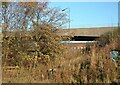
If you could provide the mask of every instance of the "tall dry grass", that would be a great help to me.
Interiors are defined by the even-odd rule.
[[[29,68],[21,67],[17,69],[10,70],[6,69],[8,67],[4,67],[3,70],[3,82],[22,83],[56,83],[54,82],[61,83],[69,83],[73,82],[86,83],[108,83],[117,82],[118,71],[116,65],[115,67],[115,62],[113,62],[108,53],[108,51],[109,47],[105,47],[100,49],[94,48],[93,48],[90,54],[83,54],[78,50],[74,51],[76,50],[71,49],[64,51],[64,55],[62,54],[61,56],[63,57],[59,57],[54,64],[52,63],[50,63],[47,65],[40,63],[42,64],[37,65],[37,67],[33,68]],[[54,74],[50,74],[49,76],[48,71],[50,69],[56,69],[56,71]]]
[[[113,61],[109,53],[111,49],[119,49],[120,44],[119,43],[119,37],[113,37],[115,38],[110,38],[110,43],[108,44],[104,47],[96,47],[94,44],[91,48],[91,51],[88,53],[84,53],[80,50],[71,49],[69,46],[67,49],[64,49],[63,53],[59,55],[58,56],[55,60],[55,62],[48,62],[47,64],[43,64],[43,62],[39,62],[34,68],[34,66],[33,63],[29,63],[33,65],[33,66],[28,66],[27,68],[22,66],[16,69],[10,70],[9,68],[8,70],[6,66],[3,66],[3,74],[2,72],[3,78],[2,82],[23,83],[73,83],[95,83],[116,83],[120,82],[120,61]],[[49,73],[49,69],[54,69],[55,71],[51,73]],[[44,61],[43,59],[42,61]]]

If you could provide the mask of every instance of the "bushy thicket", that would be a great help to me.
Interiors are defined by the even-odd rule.
[[[3,53],[4,55],[3,60],[6,59],[10,61],[6,61],[7,63],[10,62],[11,64],[18,65],[23,62],[23,60],[24,58],[26,63],[28,59],[29,61],[30,59],[31,63],[35,61],[35,59],[39,60],[40,58],[42,63],[42,59],[46,58],[52,61],[54,61],[57,56],[62,52],[62,46],[60,42],[61,38],[56,33],[55,35],[54,29],[52,29],[46,26],[47,27],[39,26],[35,26],[35,29],[32,31],[26,32],[22,31],[14,32],[9,33],[9,32],[7,33],[6,31],[6,36],[4,36],[3,41],[3,49],[4,53]],[[4,57],[6,56],[7,58]],[[46,63],[48,62],[43,62]]]
[[[120,81],[120,66],[119,68],[120,62],[120,56],[118,56],[117,60],[113,61],[111,55],[110,56],[110,51],[115,50],[120,50],[120,43],[119,45],[120,37],[120,30],[119,28],[115,30],[114,30],[111,32],[106,33],[100,36],[99,41],[105,42],[106,45],[102,46],[102,47],[98,45],[96,47],[96,43],[91,49],[91,53],[88,55],[89,54],[81,55],[85,58],[83,59],[81,58],[83,61],[79,63],[80,65],[75,69],[79,68],[79,70],[75,70],[77,71],[73,74],[74,79],[78,82],[83,83],[116,83],[114,82],[119,83]]]
[[[3,63],[9,63],[15,66],[16,65],[24,65],[29,64],[33,65],[37,63],[38,62],[42,62],[45,64],[50,61],[54,61],[55,59],[61,51],[60,49],[62,48],[60,43],[61,37],[56,34],[55,32],[57,29],[62,27],[67,21],[66,14],[62,12],[61,12],[59,8],[52,8],[48,7],[48,2],[12,2],[8,3],[6,2],[2,4],[2,8],[3,12],[2,12],[4,16],[2,18],[4,22],[3,25],[3,48]]]
[[[101,34],[101,38],[103,38],[107,40],[108,42],[109,40],[109,45],[112,47],[110,48],[114,50],[115,49],[120,50],[120,43],[119,45],[120,37],[120,27],[118,27],[118,28],[112,31],[113,32],[108,32],[102,35]]]

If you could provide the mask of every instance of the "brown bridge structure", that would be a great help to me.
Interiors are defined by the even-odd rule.
[[[59,35],[61,35],[63,39],[62,43],[67,46],[69,46],[74,49],[78,49],[83,48],[89,43],[97,42],[97,38],[98,40],[100,36],[108,32],[112,32],[114,30],[118,29],[118,27],[98,27],[94,28],[75,28],[65,29],[61,29],[57,31]],[[102,44],[105,45],[105,43],[101,41]]]

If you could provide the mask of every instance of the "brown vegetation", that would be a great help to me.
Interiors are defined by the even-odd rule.
[[[108,45],[108,46],[101,48],[94,48],[93,46],[91,53],[89,54],[81,54],[80,50],[67,49],[60,55],[56,59],[54,63],[50,63],[47,65],[42,64],[42,63],[37,65],[37,67],[33,68],[28,68],[21,67],[17,69],[15,70],[17,71],[12,70],[11,72],[8,70],[3,69],[3,82],[20,82],[43,83],[56,83],[54,82],[61,83],[68,83],[72,82],[87,83],[106,83],[119,82],[119,70],[118,63],[117,63],[113,61],[112,60],[109,54],[109,50],[111,47],[111,45]],[[48,70],[50,69],[54,69],[55,71],[49,74]],[[24,81],[21,80],[24,79]]]
[[[118,42],[120,38],[119,37],[119,33],[114,33],[117,34],[110,38],[108,35],[108,38],[110,42],[110,43],[104,47],[97,47],[94,45],[92,46],[91,51],[90,53],[81,53],[81,50],[75,50],[67,48],[64,48],[60,43],[60,39],[62,38],[56,34],[55,33],[56,29],[54,27],[58,26],[64,23],[64,22],[65,21],[61,22],[64,18],[63,17],[64,14],[59,13],[58,10],[51,9],[51,10],[43,12],[43,15],[51,13],[55,14],[54,15],[54,17],[50,15],[50,21],[46,22],[47,19],[40,22],[43,24],[36,23],[39,21],[35,22],[34,20],[31,20],[33,24],[33,29],[30,31],[23,27],[27,27],[25,23],[27,22],[27,20],[22,22],[23,24],[20,29],[12,31],[6,27],[3,30],[3,59],[2,70],[3,68],[2,79],[3,84],[4,82],[9,83],[7,82],[16,83],[73,83],[104,83],[111,83],[116,82],[117,84],[120,80],[119,71],[119,59],[118,62],[112,61],[112,60],[109,54],[111,48],[112,49],[119,49],[120,44]],[[29,14],[26,14],[25,18],[29,17]],[[32,16],[31,12],[34,13],[33,11],[26,11],[29,12]],[[8,22],[3,23],[8,25]],[[8,36],[9,32],[11,32],[12,33]],[[32,6],[29,4],[28,8]],[[45,4],[45,8],[46,7],[46,3],[42,3]],[[60,20],[61,21],[57,23],[56,22]],[[42,16],[45,18],[47,16]],[[51,19],[55,19],[53,20],[51,22]],[[38,10],[42,11],[43,9]],[[114,32],[118,32],[120,31],[116,31]],[[41,16],[40,18],[37,19],[41,19]],[[35,15],[38,16],[40,15]]]

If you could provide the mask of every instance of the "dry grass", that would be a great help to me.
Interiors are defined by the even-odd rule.
[[[54,63],[49,62],[49,64],[44,64],[40,63],[35,67],[29,67],[27,68],[22,66],[11,70],[7,69],[9,67],[3,66],[3,74],[2,72],[3,78],[3,83],[11,82],[14,83],[56,83],[69,83],[73,82],[88,83],[107,83],[118,82],[120,81],[119,74],[120,69],[116,62],[112,61],[112,60],[109,54],[110,49],[113,49],[116,45],[115,41],[114,43],[113,41],[112,44],[110,44],[105,47],[101,48],[96,48],[94,45],[92,48],[91,53],[87,54],[82,54],[80,50],[74,50],[69,48],[64,50],[63,54],[59,55],[55,61]],[[54,69],[56,70],[53,74],[49,74],[48,71],[50,69]]]

